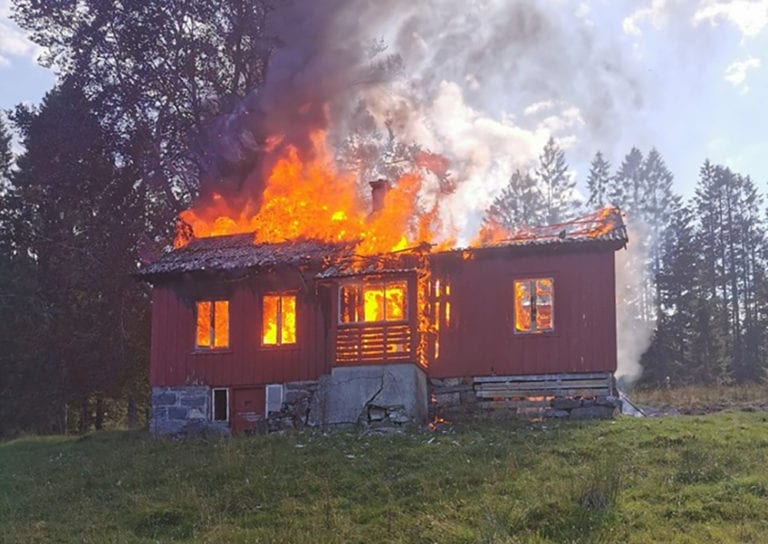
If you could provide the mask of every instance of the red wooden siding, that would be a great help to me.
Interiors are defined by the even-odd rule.
[[[320,375],[330,372],[326,360],[326,319],[320,302],[329,295],[316,297],[311,278],[300,278],[297,270],[282,273],[261,274],[252,278],[224,286],[215,282],[196,282],[193,289],[177,286],[155,286],[153,296],[152,345],[150,380],[152,386],[175,386],[193,384],[204,384],[212,386],[232,387],[317,379]],[[297,296],[296,345],[261,346],[262,294],[288,292]],[[194,300],[206,298],[225,299],[230,300],[230,343],[226,350],[195,350],[195,321]]]
[[[446,301],[450,301],[450,324],[439,328],[440,356],[429,361],[428,372],[431,377],[447,377],[616,371],[616,324],[614,262],[613,248],[597,247],[518,252],[488,251],[467,255],[457,252],[433,255],[432,278],[450,284],[450,295],[444,293],[440,311],[444,317]],[[155,287],[153,295],[152,340],[150,383],[154,386],[205,384],[213,387],[252,388],[266,384],[318,379],[336,364],[372,364],[403,361],[402,355],[376,357],[369,352],[355,358],[348,348],[349,338],[338,336],[348,354],[337,353],[338,313],[338,282],[316,283],[311,272],[301,274],[294,268],[279,272],[263,273],[235,282],[177,279],[173,285]],[[535,334],[514,334],[514,279],[554,278],[554,331]],[[289,292],[297,296],[297,344],[267,347],[261,346],[262,295]],[[224,351],[195,350],[195,299],[230,300],[230,346]],[[408,280],[408,323],[397,324],[409,328],[409,360],[416,363],[419,350],[417,284],[415,273],[404,275]],[[348,327],[350,331],[365,330],[373,325],[357,324]],[[432,340],[429,351],[435,351]]]
[[[458,256],[439,259],[433,268],[433,277],[448,278],[451,286],[451,326],[440,331],[440,356],[429,364],[430,377],[449,377],[607,371],[616,371],[616,326],[614,280],[614,254],[612,250],[594,250],[581,252],[550,252],[535,254],[505,255],[501,252],[465,260]],[[535,334],[514,334],[514,279],[554,278],[554,331]]]

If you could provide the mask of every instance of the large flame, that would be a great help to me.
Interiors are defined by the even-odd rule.
[[[180,214],[182,228],[178,230],[174,246],[182,248],[193,237],[197,238],[238,233],[254,233],[254,243],[276,243],[290,240],[307,239],[329,242],[357,242],[356,252],[362,256],[395,251],[433,240],[438,218],[437,202],[429,211],[422,213],[418,208],[418,195],[422,187],[422,177],[417,173],[403,175],[385,195],[384,208],[375,214],[368,213],[369,206],[360,198],[355,175],[337,172],[325,140],[325,132],[312,133],[313,153],[311,159],[303,160],[295,146],[286,146],[269,175],[263,193],[257,198],[226,198],[220,194],[215,194]]]

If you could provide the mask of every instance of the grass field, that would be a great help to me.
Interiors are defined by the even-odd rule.
[[[760,384],[746,384],[726,386],[689,386],[667,389],[663,388],[647,390],[638,390],[631,394],[632,401],[639,404],[663,409],[668,408],[674,409],[683,413],[702,414],[728,409],[768,411],[768,383]]]
[[[139,431],[104,432],[84,437],[30,437],[0,444],[0,542],[315,542],[520,543],[614,542],[723,543],[768,542],[768,413],[725,412],[712,415],[570,423],[478,422],[438,431],[419,431],[403,436],[365,436],[355,432],[309,433],[191,441],[154,440]]]

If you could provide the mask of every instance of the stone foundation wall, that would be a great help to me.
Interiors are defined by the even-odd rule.
[[[479,414],[493,411],[521,418],[586,419],[609,418],[620,412],[622,403],[617,394],[587,394],[583,395],[573,394],[567,396],[551,393],[517,398],[489,399],[478,396],[479,385],[471,378],[429,379],[430,402],[429,406],[430,418],[450,418],[459,415]]]
[[[267,413],[267,430],[271,432],[303,428],[309,424],[311,406],[315,395],[319,387],[319,381],[303,381],[301,382],[291,382],[283,384],[283,401],[280,410]]]
[[[151,403],[150,432],[154,434],[183,435],[191,436],[211,431],[228,434],[230,430],[227,422],[217,422],[211,421],[209,415],[211,411],[211,389],[207,386],[182,386],[180,387],[152,387]]]

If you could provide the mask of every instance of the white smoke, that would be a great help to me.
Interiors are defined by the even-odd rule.
[[[597,31],[578,4],[560,1],[502,0],[318,0],[305,9],[302,2],[292,4],[290,20],[296,19],[296,12],[323,27],[307,30],[309,23],[286,25],[289,34],[281,37],[286,46],[281,53],[290,63],[292,88],[300,82],[326,90],[331,141],[341,142],[348,135],[355,106],[363,100],[379,130],[391,130],[397,139],[447,157],[457,189],[443,207],[444,222],[458,232],[460,242],[473,237],[489,204],[504,186],[515,168],[531,169],[549,136],[554,136],[561,146],[583,157],[591,156],[599,147],[616,141],[626,118],[643,102],[639,78],[623,67],[634,65],[622,57],[624,48]],[[384,54],[400,60],[394,76],[365,78],[371,43],[384,44]],[[297,93],[286,93],[284,80],[271,95],[294,97]],[[311,44],[306,36],[319,36]],[[266,88],[271,88],[269,71]]]
[[[650,345],[656,325],[655,304],[653,298],[653,284],[648,264],[647,229],[640,225],[633,225],[629,232],[629,242],[626,250],[616,252],[615,270],[616,274],[617,331],[617,370],[614,376],[625,386],[630,385],[639,378],[643,370],[640,361],[642,355]]]

